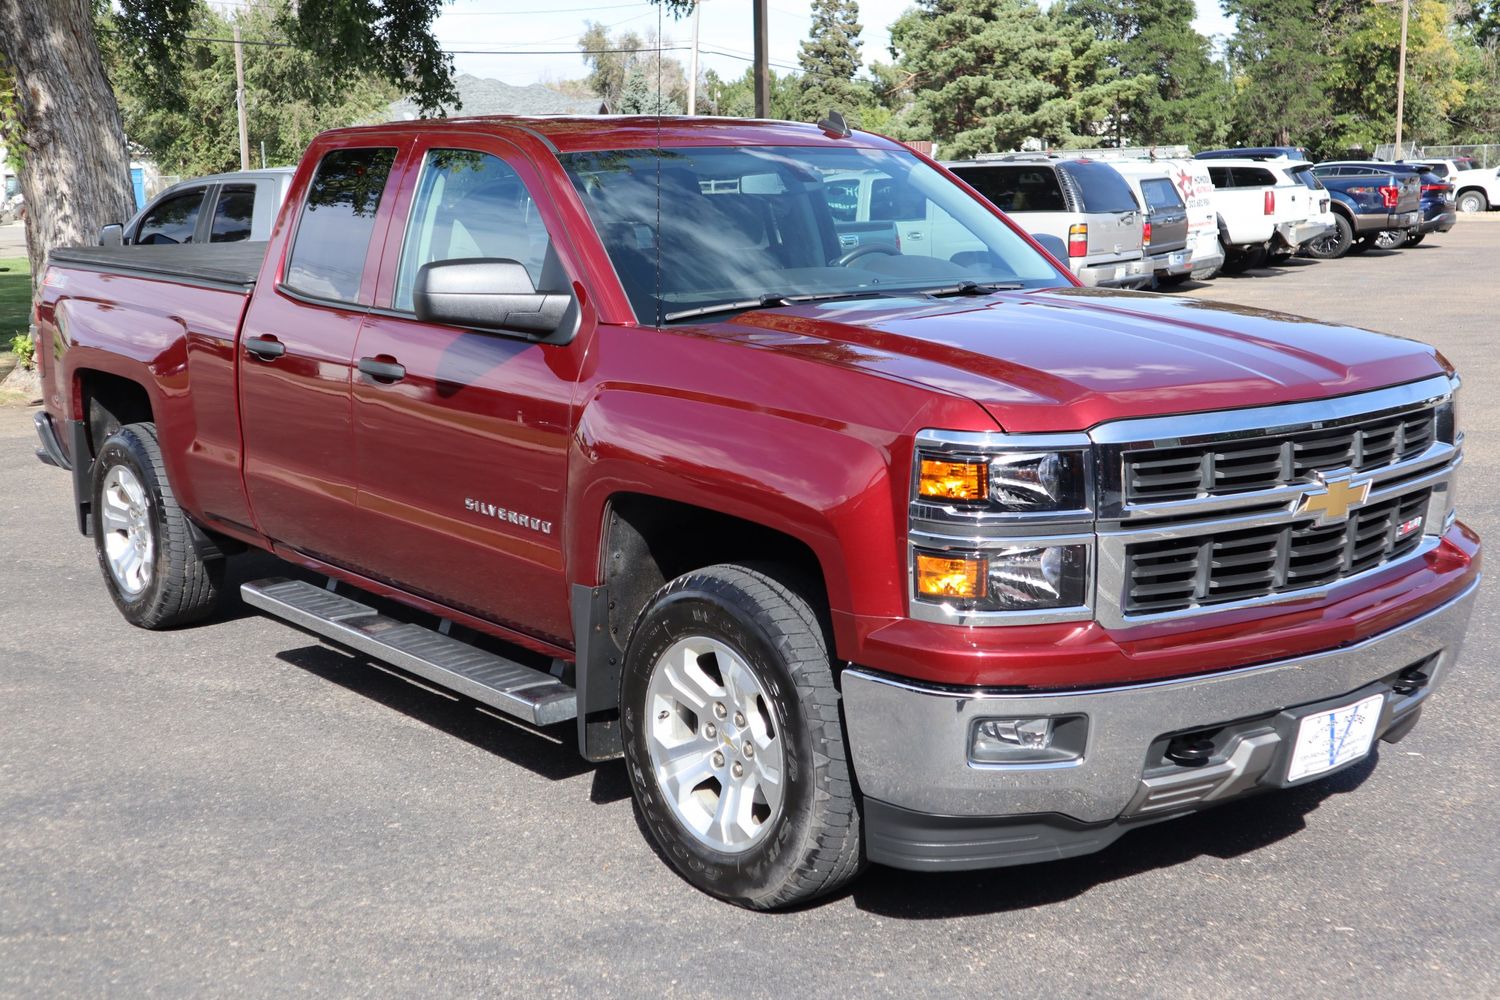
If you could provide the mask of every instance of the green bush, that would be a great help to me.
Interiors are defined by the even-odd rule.
[[[16,356],[19,365],[26,369],[34,368],[35,356],[35,348],[29,333],[16,333],[11,340],[11,348]]]

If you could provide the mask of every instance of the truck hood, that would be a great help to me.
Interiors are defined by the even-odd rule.
[[[754,311],[712,328],[715,335],[886,375],[975,400],[1008,432],[1083,430],[1107,420],[1254,406],[1327,397],[1395,385],[1452,370],[1432,347],[1413,341],[1279,313],[1181,297],[1092,288],[1066,288],[951,299],[905,298],[811,304]]]

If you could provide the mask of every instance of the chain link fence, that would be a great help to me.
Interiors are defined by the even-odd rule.
[[[1500,167],[1500,143],[1456,145],[1423,145],[1402,143],[1402,153],[1398,155],[1394,144],[1385,144],[1377,147],[1375,154],[1376,159],[1384,161],[1420,159],[1457,159],[1466,157],[1473,160],[1475,167],[1488,169]]]

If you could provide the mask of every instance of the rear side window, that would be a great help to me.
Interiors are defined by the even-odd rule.
[[[1227,188],[1232,187],[1232,179],[1230,169],[1226,167],[1220,167],[1216,166],[1209,168],[1210,177],[1215,188]]]
[[[1067,205],[1054,169],[1050,166],[1037,167],[1017,166],[983,166],[985,167],[954,168],[955,173],[998,208],[1006,212],[1028,212],[1067,211]]]
[[[1232,186],[1237,188],[1274,186],[1276,182],[1273,174],[1267,169],[1255,167],[1231,167]]]
[[[1291,169],[1290,173],[1294,179],[1310,189],[1317,190],[1323,190],[1323,186],[1311,166],[1304,166]]]
[[[1066,174],[1074,183],[1082,198],[1084,213],[1117,213],[1137,211],[1139,206],[1128,184],[1114,168],[1103,162],[1089,161],[1073,161],[1058,165],[1058,170]]]
[[[235,242],[248,240],[251,236],[255,195],[254,187],[223,187],[220,192],[215,209],[209,242]]]
[[[300,217],[284,281],[291,289],[316,297],[351,303],[357,299],[376,216],[396,152],[394,148],[337,149],[325,155],[319,164]]]
[[[544,288],[543,271],[550,247],[549,235],[524,184],[514,170],[497,156],[469,150],[434,150],[427,153],[404,240],[393,307],[404,311],[413,309],[413,290],[418,270],[426,263],[459,259],[508,259],[524,264],[535,287]]]
[[[141,222],[136,238],[137,244],[154,245],[192,243],[205,192],[202,188],[192,192],[170,197],[151,209]]]
[[[1440,178],[1447,178],[1449,171],[1448,166],[1444,163],[1435,163],[1425,167]]]
[[[1163,178],[1149,178],[1141,181],[1141,189],[1148,208],[1152,210],[1183,207],[1183,203],[1180,196],[1170,180]]]

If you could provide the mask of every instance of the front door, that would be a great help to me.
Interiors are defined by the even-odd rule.
[[[264,279],[251,299],[238,347],[245,483],[257,529],[277,542],[329,562],[359,568],[353,532],[356,470],[350,412],[351,359],[375,284],[366,258],[378,259],[377,221],[398,149],[392,146],[333,149],[322,158],[304,201],[279,285]]]
[[[423,323],[413,315],[413,288],[419,267],[429,262],[468,258],[501,258],[522,262],[539,290],[569,291],[573,285],[549,226],[550,206],[533,196],[540,187],[528,161],[501,139],[475,139],[476,148],[419,148],[420,168],[396,209],[408,220],[404,233],[393,230],[387,243],[385,307],[371,314],[358,336],[353,389],[354,430],[359,482],[357,524],[373,575],[451,607],[560,643],[571,643],[562,536],[572,397],[589,320],[572,345],[546,346],[515,336]]]

